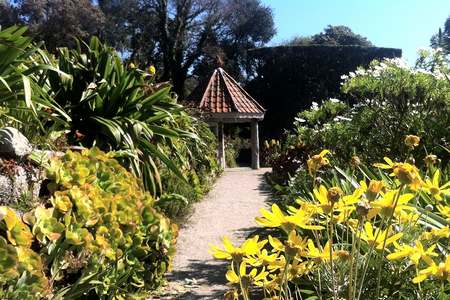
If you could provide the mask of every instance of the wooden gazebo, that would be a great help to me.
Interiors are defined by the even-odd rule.
[[[259,169],[259,141],[258,122],[264,118],[265,109],[254,99],[228,74],[221,68],[216,68],[206,86],[199,86],[197,90],[190,95],[189,100],[195,103],[202,112],[203,119],[214,128],[219,141],[218,152],[218,161],[221,166],[225,167],[224,137],[223,128],[223,123],[251,123],[251,135],[252,169]]]

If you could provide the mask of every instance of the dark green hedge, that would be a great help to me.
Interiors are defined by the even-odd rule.
[[[342,100],[346,100],[340,92],[341,75],[346,74],[357,69],[358,66],[366,66],[374,59],[401,57],[402,49],[353,46],[283,46],[254,49],[249,51],[249,56],[255,66],[256,76],[246,85],[247,91],[267,109],[265,120],[261,125],[263,138],[278,137],[284,128],[288,128],[292,122],[297,112],[310,107],[313,101],[319,102],[328,98],[338,98]]]

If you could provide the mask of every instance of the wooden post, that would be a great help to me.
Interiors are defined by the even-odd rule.
[[[259,140],[258,125],[258,121],[256,120],[252,120],[251,125],[251,132],[252,162],[252,168],[254,169],[258,169],[260,168],[259,155]]]
[[[218,139],[218,162],[221,167],[224,168],[226,167],[225,160],[225,150],[224,141],[223,124],[222,122],[218,122],[217,127],[218,135],[217,133]]]

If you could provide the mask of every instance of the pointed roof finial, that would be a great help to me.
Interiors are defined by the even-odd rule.
[[[216,64],[218,68],[223,68],[225,63],[224,62],[223,55],[219,54],[216,54]]]
[[[229,74],[219,67],[213,73],[202,95],[199,108],[205,112],[218,113],[264,114],[265,109],[240,86]],[[191,99],[199,101],[199,99]]]

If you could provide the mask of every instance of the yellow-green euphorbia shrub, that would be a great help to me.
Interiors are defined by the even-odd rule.
[[[262,216],[255,218],[258,224],[269,229],[267,238],[252,237],[238,247],[233,246],[228,238],[224,238],[224,248],[213,246],[211,252],[215,258],[231,261],[226,277],[234,289],[225,295],[230,299],[253,299],[249,292],[258,289],[265,299],[300,299],[314,295],[314,299],[407,299],[414,296],[423,299],[434,299],[448,295],[450,278],[450,249],[449,245],[450,229],[450,182],[442,182],[440,170],[431,163],[423,173],[410,162],[394,162],[386,157],[384,163],[375,164],[379,179],[371,178],[367,175],[359,180],[350,174],[332,182],[322,182],[313,186],[309,195],[304,195],[296,200],[296,205],[289,206],[285,212],[275,203],[270,209],[261,209]],[[312,176],[329,163],[315,163],[319,160],[324,161],[329,151],[323,151],[308,161],[309,172]],[[418,141],[411,145],[417,147]]]
[[[144,191],[138,179],[119,164],[114,158],[114,152],[106,154],[94,148],[80,153],[68,151],[61,159],[54,159],[49,162],[47,173],[49,181],[48,188],[50,193],[47,199],[43,199],[43,204],[24,214],[22,218],[18,217],[14,211],[5,207],[0,208],[0,251],[5,254],[0,257],[1,265],[0,284],[4,297],[37,299],[45,297],[58,297],[74,299],[81,298],[94,294],[101,298],[117,299],[145,288],[153,288],[161,283],[163,274],[169,267],[177,231],[176,226],[168,219],[154,208],[154,200],[149,193]],[[33,285],[20,295],[21,278],[29,281],[33,279]]]

